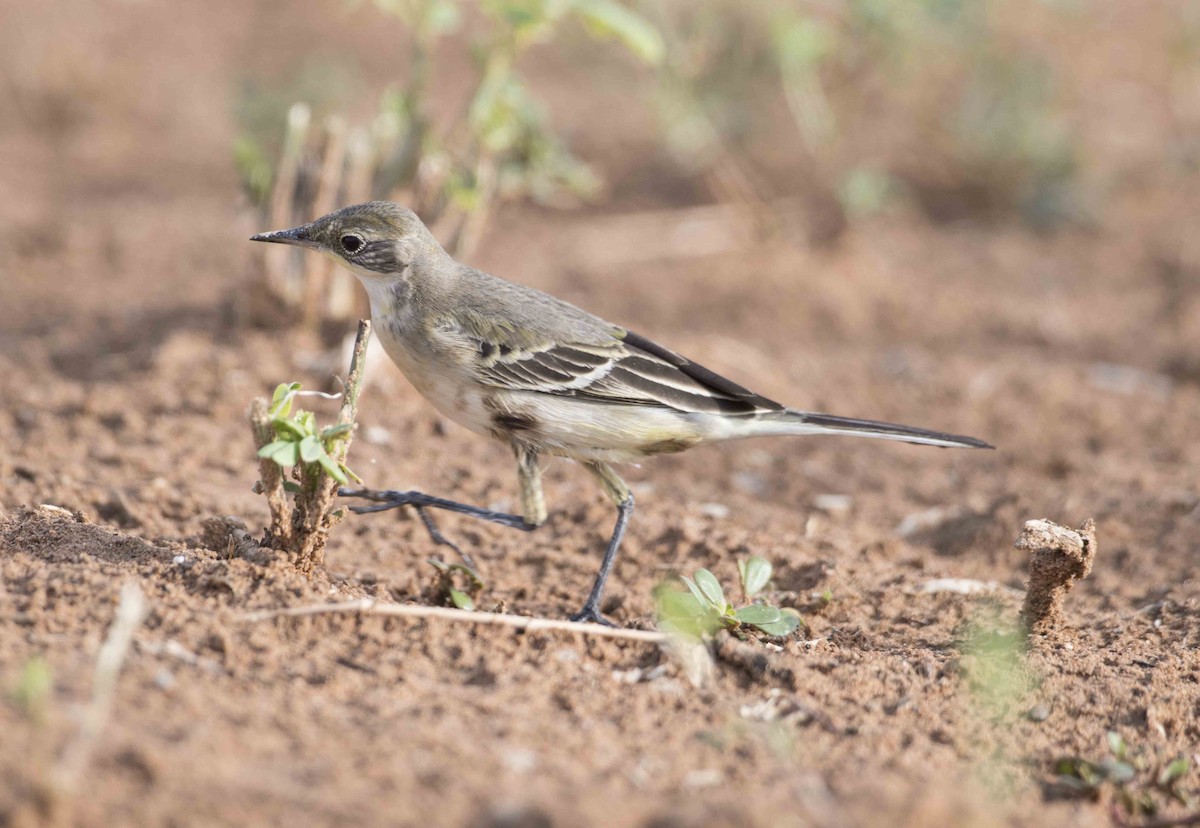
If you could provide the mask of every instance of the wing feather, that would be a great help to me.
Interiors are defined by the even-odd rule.
[[[783,410],[783,406],[753,392],[634,333],[613,326],[610,340],[555,343],[527,329],[487,321],[471,313],[442,324],[443,331],[453,328],[469,345],[480,383],[508,391],[526,391],[574,397],[595,402],[656,406],[684,412],[746,416]]]

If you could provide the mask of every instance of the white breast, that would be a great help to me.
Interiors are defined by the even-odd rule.
[[[490,417],[483,405],[482,390],[463,372],[457,370],[458,364],[451,354],[441,355],[423,352],[427,345],[423,345],[419,324],[409,305],[397,306],[389,286],[375,277],[358,275],[367,290],[370,301],[373,326],[385,351],[419,393],[444,415],[467,428],[481,434],[489,434]]]

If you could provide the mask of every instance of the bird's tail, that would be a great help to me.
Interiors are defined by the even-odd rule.
[[[989,444],[976,438],[940,432],[904,425],[787,409],[781,412],[762,415],[738,430],[739,436],[800,435],[837,434],[898,441],[943,447],[995,448]]]

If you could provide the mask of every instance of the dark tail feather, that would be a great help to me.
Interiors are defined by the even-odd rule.
[[[952,434],[897,424],[793,410],[789,409],[777,418],[771,417],[777,425],[777,429],[771,429],[776,433],[807,434],[840,434],[946,447],[962,447],[992,449],[992,445],[972,437]]]

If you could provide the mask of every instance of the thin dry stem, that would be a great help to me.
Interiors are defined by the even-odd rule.
[[[270,458],[261,458],[259,462],[260,468],[260,479],[254,490],[267,496],[271,519],[269,534],[269,545],[282,549],[289,549],[292,544],[292,508],[285,491],[283,469]],[[251,404],[248,414],[257,451],[274,440],[275,436],[268,413],[268,404],[265,399],[257,398]]]
[[[337,205],[337,198],[343,182],[346,158],[346,126],[340,118],[330,116],[324,124],[324,147],[316,183],[316,189],[311,210],[314,216],[324,215],[333,211]],[[327,300],[333,263],[325,256],[308,256],[304,259],[302,317],[304,324],[315,329],[328,312]]]
[[[331,614],[356,614],[443,620],[497,626],[504,626],[529,632],[544,631],[561,631],[593,636],[660,644],[667,642],[670,636],[661,632],[616,628],[590,623],[542,619],[533,617],[470,611],[452,608],[383,603],[367,598],[350,601],[254,611],[241,616],[240,621],[257,622],[283,617],[298,617]]]
[[[120,599],[115,618],[97,656],[92,697],[84,713],[79,732],[65,748],[53,772],[52,779],[54,790],[59,796],[70,797],[78,792],[80,781],[86,771],[104,729],[111,718],[117,681],[135,632],[146,615],[146,600],[137,582],[129,581],[122,586]]]
[[[280,229],[291,226],[293,218],[293,197],[300,171],[300,166],[311,120],[311,110],[305,105],[297,102],[289,110],[283,151],[276,173],[267,219],[271,228]],[[266,245],[263,250],[267,284],[274,296],[293,306],[300,298],[302,289],[289,264],[292,252],[284,246]]]
[[[295,566],[303,572],[310,573],[323,563],[324,547],[329,530],[341,520],[341,511],[331,511],[330,507],[336,495],[337,482],[317,466],[306,473],[314,476],[313,485],[302,485],[303,490],[296,498],[292,521],[292,540],[288,553]],[[367,348],[371,333],[371,322],[360,320],[347,381],[338,420],[339,424],[355,424]],[[345,462],[353,436],[352,430],[339,443],[333,459],[338,462]]]

